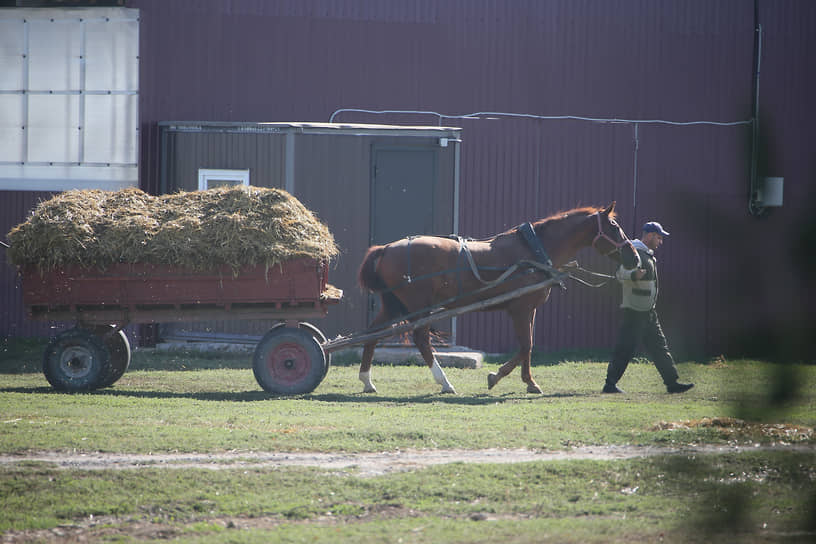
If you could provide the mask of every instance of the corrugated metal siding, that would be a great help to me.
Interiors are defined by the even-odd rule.
[[[463,235],[478,237],[491,235],[529,220],[534,220],[581,205],[606,205],[616,200],[622,226],[629,224],[631,215],[633,128],[623,124],[593,123],[571,120],[555,121],[500,119],[462,122],[465,138],[462,169],[463,189],[460,231]],[[570,283],[566,292],[553,292],[550,301],[540,309],[537,316],[535,342],[540,349],[560,349],[579,346],[598,347],[609,345],[615,335],[615,289],[596,290]],[[505,317],[500,314],[474,314],[461,318],[461,342],[485,349],[505,351],[513,348],[516,342]],[[614,270],[611,262],[586,249],[577,255],[583,265],[607,273]],[[502,328],[501,343],[496,343],[495,328]],[[494,203],[485,214],[485,202]]]
[[[141,9],[140,38],[141,186],[155,192],[159,186],[157,121],[172,119],[250,121],[326,121],[337,108],[431,110],[446,113],[489,111],[641,119],[738,121],[751,118],[754,2],[742,0],[563,0],[504,2],[493,0],[410,1],[396,0],[232,0],[130,0],[128,6]],[[561,121],[461,120],[463,128],[460,232],[479,237],[556,209],[616,199],[629,234],[646,218],[658,217],[676,232],[661,250],[663,273],[662,314],[672,344],[691,347],[702,343],[707,354],[739,347],[744,322],[757,330],[813,317],[799,307],[802,293],[813,293],[813,283],[792,274],[788,244],[811,215],[816,170],[809,145],[816,115],[809,103],[816,94],[816,73],[810,68],[816,51],[816,4],[809,0],[759,0],[759,17],[764,29],[761,104],[763,138],[760,175],[785,175],[785,206],[759,221],[746,213],[749,134],[746,128],[639,126],[638,172],[634,171],[633,126]],[[543,348],[610,344],[614,330],[616,294],[572,287],[542,308],[536,339]],[[488,316],[463,317],[459,326],[464,340],[489,350],[505,350],[515,345],[505,320]],[[417,122],[417,116],[371,116],[341,113],[338,122]],[[741,252],[745,246],[762,247],[764,259],[750,259]],[[775,290],[763,293],[761,306],[749,302],[769,279]],[[601,268],[609,265],[589,255],[585,261]],[[639,187],[633,199],[635,172]]]
[[[250,184],[262,187],[284,188],[285,134],[241,134],[229,132],[176,132],[168,131],[166,137],[168,149],[168,175],[166,192],[174,192],[179,190],[194,191],[198,189],[198,170],[203,168],[208,169],[250,169]]]
[[[52,327],[62,325],[54,322],[42,322],[30,320],[23,306],[20,284],[16,269],[9,261],[5,248],[0,247],[0,285],[5,286],[0,291],[0,336],[19,336],[23,337],[42,336],[49,336],[52,332]],[[1,191],[0,196],[0,235],[5,243],[7,233],[15,226],[25,221],[30,213],[40,201],[49,199],[54,194],[49,192],[43,192]]]

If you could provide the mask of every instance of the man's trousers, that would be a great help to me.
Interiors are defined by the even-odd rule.
[[[622,321],[616,345],[607,372],[607,384],[614,385],[620,380],[634,355],[639,345],[643,346],[647,354],[653,361],[664,382],[667,386],[676,383],[678,379],[678,374],[664,334],[655,310],[645,311],[640,311],[624,308],[622,312]]]

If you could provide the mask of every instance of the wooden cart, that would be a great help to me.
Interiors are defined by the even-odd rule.
[[[330,361],[322,346],[326,339],[322,332],[305,320],[326,316],[328,306],[340,302],[342,292],[328,286],[328,267],[326,263],[304,258],[290,260],[268,268],[264,266],[245,267],[235,272],[228,266],[204,273],[160,265],[140,264],[118,264],[104,270],[90,269],[77,265],[45,272],[32,268],[21,270],[24,303],[32,319],[76,322],[75,327],[58,334],[46,347],[43,359],[43,371],[50,384],[57,390],[84,391],[110,386],[124,374],[131,360],[130,345],[122,329],[129,324],[222,319],[275,319],[280,321],[261,340],[254,351],[253,368],[256,379],[265,391],[282,395],[306,393],[315,389],[326,375]]]

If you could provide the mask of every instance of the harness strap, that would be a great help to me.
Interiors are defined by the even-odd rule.
[[[540,239],[536,235],[533,226],[528,222],[518,226],[517,229],[526,243],[533,253],[537,261],[548,266],[552,266],[552,262],[546,251],[541,243]]]
[[[495,279],[489,281],[485,280],[480,276],[478,267],[473,259],[472,254],[467,245],[467,240],[459,237],[460,249],[460,254],[464,254],[470,267],[471,271],[476,279],[485,286],[493,286],[501,284],[509,277],[521,268],[526,267],[533,269],[543,270],[552,276],[552,269],[549,263],[541,263],[524,260],[518,262],[505,269],[501,275]]]
[[[411,244],[413,240],[414,236],[410,236],[406,238],[407,242],[406,250],[407,258],[407,272],[403,276],[403,278],[407,284],[412,283],[413,279],[411,275]]]

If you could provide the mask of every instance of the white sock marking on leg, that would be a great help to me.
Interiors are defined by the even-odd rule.
[[[455,389],[450,383],[447,378],[437,359],[434,357],[434,362],[431,368],[432,375],[438,384],[442,385],[442,392],[448,392],[455,393]]]

